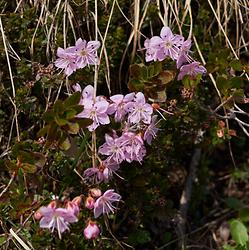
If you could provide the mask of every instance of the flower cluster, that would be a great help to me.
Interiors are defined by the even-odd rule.
[[[69,230],[69,224],[77,222],[78,220],[77,216],[79,215],[81,198],[77,197],[72,200],[73,201],[68,201],[65,207],[63,208],[57,208],[57,204],[56,201],[53,201],[47,206],[40,207],[38,211],[35,214],[35,218],[40,221],[40,227],[50,229],[53,233],[54,229],[56,229],[58,233],[60,239],[61,239],[61,235],[64,231]]]
[[[117,207],[114,207],[112,203],[117,202],[118,202],[121,200],[121,196],[119,194],[115,193],[113,189],[111,189],[107,190],[102,196],[101,190],[97,189],[98,188],[94,188],[90,190],[89,195],[86,200],[85,203],[85,207],[91,210],[93,209],[94,211],[94,217],[97,218],[102,214],[107,214],[107,215],[111,212],[113,214],[116,208]]]
[[[64,69],[65,75],[69,76],[78,69],[84,68],[88,65],[94,65],[98,64],[98,61],[97,50],[100,46],[100,42],[98,41],[90,41],[88,42],[79,38],[76,42],[75,46],[72,46],[65,49],[63,49],[59,47],[57,50],[57,54],[58,58],[55,62],[55,66],[58,68]]]
[[[34,215],[35,219],[40,220],[40,227],[48,229],[52,232],[56,229],[58,233],[60,240],[61,238],[61,234],[67,230],[69,231],[69,225],[72,223],[78,222],[78,217],[80,212],[81,196],[77,196],[71,201],[67,201],[64,207],[57,207],[57,202],[54,200],[47,205],[41,207],[36,211]],[[89,209],[94,211],[94,217],[97,218],[103,214],[115,213],[116,207],[112,204],[121,200],[121,196],[112,189],[107,190],[103,195],[100,189],[94,188],[89,190],[89,194],[85,201],[85,207]],[[100,230],[95,221],[88,219],[88,223],[84,230],[84,235],[86,239],[93,239],[98,237]]]
[[[172,33],[171,29],[168,27],[163,27],[160,32],[160,36],[154,36],[150,39],[145,39],[144,46],[146,50],[146,56],[145,58],[146,62],[155,61],[162,61],[166,58],[170,58],[175,61],[176,61],[176,65],[180,72],[178,76],[178,80],[182,80],[185,75],[189,75],[191,78],[195,78],[198,74],[202,74],[206,73],[206,69],[202,66],[190,56],[191,52],[190,50],[191,46],[191,41],[192,40],[188,39],[184,41],[184,37],[180,35],[176,34],[176,35]]]
[[[99,147],[98,154],[108,157],[100,162],[99,166],[94,166],[84,171],[84,178],[87,182],[94,183],[107,182],[119,170],[121,162],[126,161],[128,162],[137,161],[141,163],[146,153],[144,142],[151,144],[153,138],[155,138],[158,131],[157,124],[157,116],[153,114],[153,108],[145,99],[144,94],[140,92],[123,95],[119,94],[111,96],[109,100],[102,96],[98,96],[94,98],[94,88],[90,85],[87,86],[82,90],[79,84],[73,85],[74,91],[79,91],[82,93],[80,102],[79,104],[84,106],[84,110],[77,116],[83,118],[89,118],[94,122],[88,127],[89,131],[94,131],[99,125],[109,124],[111,120],[110,117],[113,116],[114,120],[121,123],[122,127],[120,132],[113,131],[112,135],[106,134],[105,137],[105,143]]]

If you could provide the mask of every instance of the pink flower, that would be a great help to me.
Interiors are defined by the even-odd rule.
[[[53,232],[55,228],[57,229],[59,237],[61,240],[61,235],[65,230],[69,230],[69,224],[72,223],[77,222],[78,220],[74,213],[69,209],[70,210],[63,208],[56,208],[56,202],[52,201],[47,207],[42,207],[38,210],[42,215],[42,217],[40,221],[40,227],[43,228],[47,228],[51,230]]]
[[[116,208],[111,203],[120,201],[121,197],[119,194],[115,193],[113,189],[109,189],[111,190],[108,190],[101,196],[97,199],[94,205],[94,214],[95,218],[97,218],[102,214],[106,214],[108,215],[111,211],[113,214]]]
[[[98,237],[100,232],[100,230],[96,223],[97,222],[89,221],[87,226],[84,230],[84,235],[86,239],[94,239]]]
[[[139,92],[135,95],[135,97],[134,102],[130,102],[125,105],[125,108],[128,113],[129,113],[128,117],[128,121],[131,123],[138,123],[141,121],[142,121],[146,124],[150,124],[151,120],[151,116],[153,112],[153,109],[151,105],[145,102],[145,98],[143,93]]]
[[[75,47],[71,47],[64,49],[63,49],[59,47],[57,50],[57,56],[59,57],[55,62],[55,66],[58,68],[64,69],[67,76],[69,76],[77,69],[75,51]]]
[[[93,86],[89,85],[86,86],[83,90],[83,92],[81,87],[77,82],[76,84],[71,87],[73,88],[75,92],[82,92],[81,98],[79,104],[80,105],[84,105],[88,103],[90,101],[88,100],[93,101],[94,91],[94,90]]]
[[[180,72],[177,79],[180,80],[182,80],[183,79],[185,75],[189,75],[191,78],[195,78],[198,74],[202,74],[206,73],[206,71],[205,67],[201,66],[199,62],[195,61],[189,64],[185,65],[184,65],[180,68]]]
[[[160,36],[162,40],[162,41],[160,44],[160,49],[157,53],[158,60],[161,61],[165,59],[166,57],[170,57],[171,59],[176,60],[178,56],[179,51],[179,47],[183,44],[184,39],[182,36],[178,35],[174,35],[169,27],[164,27],[161,29]]]
[[[141,162],[146,153],[146,149],[145,149],[143,140],[140,134],[138,134],[131,132],[124,132],[122,136],[124,152],[125,154],[125,160],[129,162],[136,161],[137,161]]]
[[[110,122],[110,120],[107,114],[107,110],[109,106],[109,103],[105,100],[104,99],[98,100],[96,98],[96,102],[95,102],[90,99],[86,99],[85,103],[84,104],[84,109],[81,113],[77,115],[77,117],[84,118],[89,118],[93,120],[93,122],[88,128],[89,131],[93,131],[101,124],[109,124]]]
[[[80,38],[76,41],[75,52],[77,56],[77,67],[79,68],[83,68],[88,65],[94,65],[98,64],[98,61],[97,50],[100,46],[100,42],[98,41],[91,41],[87,42],[86,40],[83,40]]]
[[[117,163],[121,163],[125,158],[125,157],[122,146],[123,142],[120,138],[117,137],[115,138],[112,137],[107,134],[106,133],[105,138],[106,142],[101,146],[100,146],[98,151],[100,154],[109,156],[107,161],[111,161],[112,160]]]
[[[94,208],[94,204],[95,202],[94,198],[93,198],[90,196],[89,195],[86,199],[85,203],[85,207],[91,210],[92,209]]]
[[[114,160],[109,160],[108,157],[106,160],[102,162],[103,167],[104,167],[103,171],[104,181],[107,182],[113,177],[113,173],[114,174],[121,178],[116,172],[117,172],[118,169],[119,171],[120,165],[116,162],[112,161]]]
[[[83,175],[85,182],[92,184],[97,184],[103,181],[104,179],[103,173],[100,169],[96,167],[91,167],[93,168],[89,168],[85,170]]]
[[[193,61],[193,60],[189,55],[190,50],[191,46],[191,41],[190,39],[186,39],[188,40],[184,41],[179,50],[179,52],[176,63],[178,69],[179,68],[183,65],[183,64],[187,62],[189,63]]]
[[[155,61],[159,60],[158,53],[161,47],[160,46],[161,42],[162,44],[162,40],[159,36],[155,36],[150,39],[146,39],[144,43],[144,46],[146,50],[146,56],[145,58],[146,62]]]
[[[115,95],[110,97],[110,99],[113,103],[109,105],[108,112],[108,114],[114,114],[115,112],[115,116],[114,117],[116,122],[121,122],[126,114],[127,113],[124,107],[125,104],[132,101],[134,99],[135,93],[131,93],[124,96],[120,94]]]
[[[152,120],[151,123],[146,129],[144,133],[143,139],[150,145],[151,145],[152,139],[154,139],[155,138],[157,133],[159,129],[156,127],[157,121],[157,115],[153,115],[155,116],[152,116]]]

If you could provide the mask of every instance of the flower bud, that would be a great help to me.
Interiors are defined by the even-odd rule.
[[[88,223],[87,227],[84,230],[84,235],[86,239],[94,239],[98,237],[100,232],[100,230],[96,223],[96,222],[90,220]]]
[[[220,138],[224,137],[224,130],[222,129],[220,129],[216,131],[217,136]]]
[[[101,190],[97,188],[94,188],[90,189],[90,195],[93,197],[100,197],[102,194]]]
[[[79,214],[80,209],[78,205],[72,201],[68,201],[66,205],[66,209],[71,212],[76,216],[80,215]]]
[[[80,206],[82,198],[80,197],[82,196],[78,196],[76,197],[71,201],[74,203],[78,206]]]
[[[48,205],[48,207],[53,208],[51,209],[55,209],[57,205],[57,202],[55,200],[51,201]]]
[[[43,217],[42,212],[41,214],[39,210],[37,210],[34,214],[34,218],[37,220],[39,220]]]
[[[94,204],[95,202],[94,198],[93,198],[90,196],[88,196],[85,202],[85,207],[91,210],[92,209],[94,208]]]

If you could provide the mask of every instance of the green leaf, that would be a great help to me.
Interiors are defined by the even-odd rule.
[[[218,76],[216,79],[217,86],[219,90],[220,90],[223,94],[225,90],[226,91],[229,86],[228,85],[228,81],[225,77],[221,76]]]
[[[225,201],[228,207],[236,210],[242,208],[244,206],[242,202],[238,199],[233,197],[229,197],[225,199]]]
[[[141,80],[135,79],[133,79],[128,82],[128,87],[130,91],[138,91],[136,92],[140,91],[143,91],[144,87],[144,82],[139,81]]]
[[[235,219],[230,222],[230,226],[232,238],[237,244],[244,246],[248,240],[249,239],[248,235],[247,230],[243,223],[236,219]]]
[[[239,212],[239,219],[243,222],[249,222],[249,208],[242,208]]]
[[[94,122],[90,119],[86,118],[77,118],[75,121],[79,124],[80,128],[84,128],[92,124]]]
[[[236,77],[232,77],[229,82],[229,87],[232,88],[241,88],[243,84],[243,81],[241,77],[237,77],[236,75]]]
[[[0,236],[0,246],[6,239],[6,237],[4,236]]]
[[[79,92],[75,92],[75,93],[69,96],[64,102],[64,107],[67,108],[71,106],[77,105],[80,101],[81,95],[81,93]]]
[[[61,149],[65,151],[67,151],[71,146],[71,142],[70,144],[69,138],[67,138],[59,144],[60,149]]]
[[[85,108],[81,105],[73,105],[75,106],[71,106],[71,110],[72,108],[77,114],[82,112],[84,109]]]
[[[58,115],[63,114],[64,108],[63,102],[61,100],[57,100],[54,105],[53,108],[55,115]]]
[[[235,248],[229,245],[224,245],[222,248],[222,250],[235,250]]]
[[[242,71],[242,65],[240,61],[238,60],[232,60],[229,65],[235,70],[238,71]]]
[[[166,71],[162,71],[158,76],[158,78],[161,82],[161,84],[165,85],[172,81],[175,77],[176,73],[175,75],[175,71],[169,70],[164,70]]]
[[[133,64],[132,66],[131,64],[129,70],[130,74],[130,78],[134,78],[139,79],[141,76],[141,66],[142,68],[143,64]]]
[[[68,123],[67,128],[68,126],[68,132],[72,134],[77,134],[79,132],[79,128],[80,128],[78,123]]]
[[[24,173],[35,173],[37,169],[37,167],[35,165],[27,163],[22,163],[21,168],[22,169]]]
[[[139,229],[141,230],[137,230],[133,232],[133,233],[129,235],[129,242],[131,242],[137,244],[144,244],[150,241],[151,241],[150,233],[147,231],[143,230]]]
[[[55,116],[55,121],[59,126],[63,126],[67,124],[69,122],[65,119],[61,118],[57,116]]]
[[[42,119],[43,117],[43,121],[44,120],[47,122],[52,122],[54,119],[55,114],[54,114],[53,110],[48,110],[48,111],[44,113]]]
[[[46,126],[38,131],[37,136],[40,137],[45,136],[48,132],[49,127],[47,124]]]

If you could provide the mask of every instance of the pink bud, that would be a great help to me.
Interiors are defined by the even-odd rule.
[[[48,205],[48,207],[53,208],[51,209],[55,209],[57,206],[57,202],[55,200],[51,201]]]
[[[41,219],[43,215],[38,211],[40,210],[37,210],[34,215],[34,217],[36,220],[40,220]]]
[[[93,198],[90,196],[88,196],[85,202],[85,207],[91,210],[92,208],[93,210],[95,202],[94,198]]]
[[[94,239],[98,237],[100,232],[100,230],[96,223],[97,222],[89,221],[87,226],[84,230],[84,235],[86,239]]]
[[[90,193],[92,197],[100,197],[102,194],[101,190],[97,188],[92,188],[91,190],[90,188]]]
[[[216,131],[218,137],[220,138],[224,137],[224,130],[222,129],[220,129]]]
[[[76,216],[80,215],[79,214],[80,209],[78,205],[72,201],[68,201],[66,205],[66,209],[69,211],[70,211]]]
[[[82,198],[80,197],[82,196],[78,196],[76,197],[71,201],[74,203],[78,206],[80,206]]]

